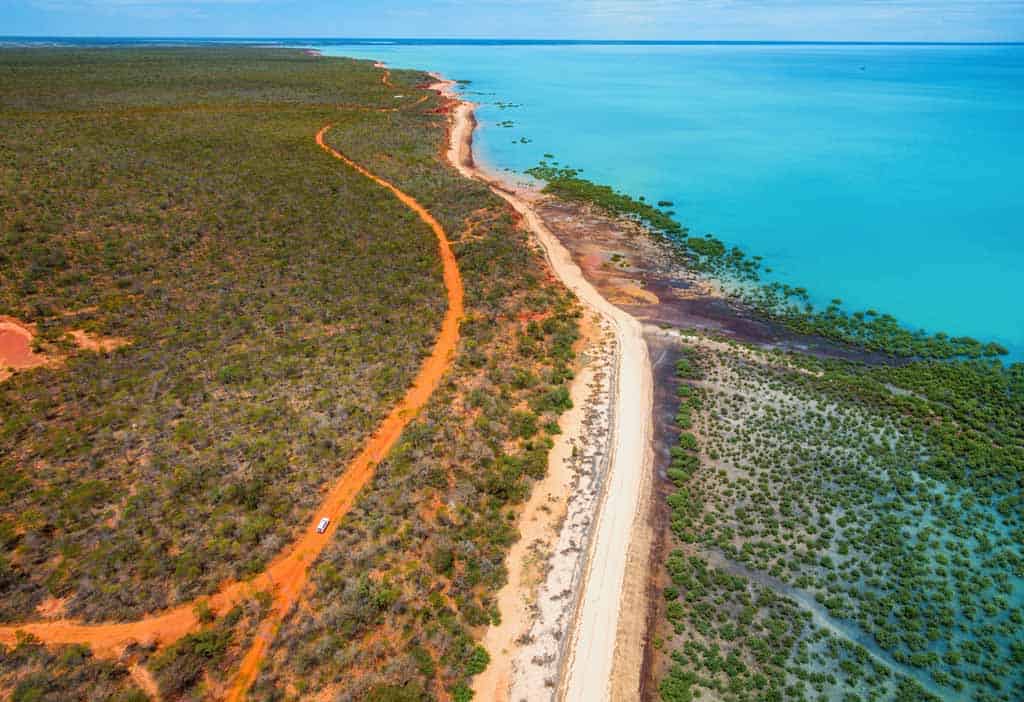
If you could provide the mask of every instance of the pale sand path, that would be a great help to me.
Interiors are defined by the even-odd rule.
[[[647,598],[640,578],[646,578],[650,539],[647,512],[652,486],[653,449],[651,443],[653,405],[651,365],[639,322],[604,299],[586,279],[565,248],[528,203],[529,194],[501,187],[473,166],[471,147],[474,121],[472,104],[459,102],[454,112],[448,158],[464,176],[486,181],[498,195],[504,198],[524,219],[542,247],[556,275],[582,302],[612,324],[618,343],[618,387],[614,398],[612,459],[590,542],[582,593],[567,648],[558,698],[575,702],[638,699]],[[632,573],[627,578],[627,563]]]

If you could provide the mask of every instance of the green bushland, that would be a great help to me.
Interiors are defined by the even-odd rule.
[[[156,682],[162,700],[194,699],[208,699],[212,697],[211,689],[224,689],[233,682],[231,676],[241,656],[247,651],[258,623],[269,611],[272,601],[271,593],[265,592],[236,606],[218,619],[201,601],[197,606],[197,612],[202,623],[201,628],[186,635],[148,657],[146,665]]]
[[[11,702],[65,702],[72,699],[89,700],[105,700],[109,702],[145,702],[150,698],[134,684],[126,668],[112,662],[95,659],[87,646],[81,645],[66,646],[58,650],[47,648],[27,634],[13,647],[0,646],[0,688]]]
[[[488,665],[487,655],[475,641],[484,626],[499,619],[495,596],[508,577],[503,563],[509,546],[517,539],[514,517],[535,480],[544,476],[556,418],[571,404],[566,387],[572,373],[578,313],[569,296],[552,278],[505,203],[480,184],[463,178],[443,162],[447,121],[434,99],[417,110],[339,121],[326,137],[330,144],[417,198],[448,230],[466,287],[466,319],[454,368],[378,471],[316,565],[308,596],[311,607],[297,609],[284,623],[275,640],[273,653],[252,691],[253,700],[307,698],[324,689],[342,689],[351,699],[422,699],[447,695],[462,702],[470,698],[470,678]],[[403,93],[427,78],[417,73],[392,72]]]
[[[672,205],[670,201],[660,201],[654,207],[642,197],[637,198],[581,177],[579,170],[543,161],[526,173],[546,182],[544,192],[569,200],[593,204],[614,215],[639,222],[669,242],[685,256],[688,267],[694,271],[714,276],[733,284],[731,295],[743,303],[801,333],[814,334],[845,343],[898,356],[946,359],[960,357],[978,358],[1005,355],[1008,351],[999,344],[981,342],[970,337],[952,337],[942,332],[930,334],[922,330],[911,330],[901,325],[894,317],[871,310],[848,312],[841,307],[841,301],[835,300],[823,309],[814,307],[806,289],[775,282],[766,283],[761,280],[762,260],[760,256],[751,256],[737,247],[730,248],[721,240],[710,234],[700,237],[690,235],[689,230],[673,218],[674,212],[663,209]]]
[[[445,303],[436,239],[428,227],[386,191],[325,155],[312,138],[324,123],[372,114],[333,105],[393,106],[401,104],[368,63],[319,59],[294,51],[237,49],[0,50],[0,193],[0,312],[39,324],[42,349],[69,356],[63,366],[18,373],[0,388],[0,619],[28,620],[44,597],[67,598],[66,613],[89,620],[131,619],[214,590],[224,580],[258,573],[308,521],[324,485],[337,477],[360,444],[407,387],[436,336]],[[76,352],[63,335],[76,328],[131,340],[130,345],[112,353]]]
[[[223,579],[256,573],[308,522],[322,486],[337,476],[366,435],[405,390],[437,332],[445,301],[435,235],[390,193],[322,152],[312,136],[330,121],[329,143],[419,199],[449,232],[466,287],[466,317],[454,369],[402,438],[319,561],[305,602],[286,619],[252,697],[273,699],[330,687],[367,699],[470,699],[469,680],[490,662],[473,637],[498,615],[493,595],[505,580],[504,557],[515,535],[516,507],[544,473],[557,418],[568,406],[579,311],[550,275],[507,206],[481,185],[463,179],[441,161],[446,122],[438,96],[412,109],[427,75],[393,70],[392,79],[407,97],[398,101],[369,63],[252,49],[129,50],[0,52],[0,124],[6,131],[0,154],[4,198],[0,254],[0,311],[39,324],[42,348],[68,355],[63,367],[20,373],[0,387],[0,599],[5,619],[25,620],[46,597],[64,597],[67,613],[89,619],[128,619],[213,590]],[[207,679],[223,685],[246,643],[254,618],[234,611],[149,657],[147,664],[167,697],[201,698]],[[77,328],[132,340],[113,353],[76,352],[63,335]]]

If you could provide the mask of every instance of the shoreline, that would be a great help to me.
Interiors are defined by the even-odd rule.
[[[705,335],[737,349],[736,342],[766,351],[789,352],[870,365],[900,365],[908,360],[879,351],[871,351],[811,333],[798,332],[735,301],[712,282],[693,274],[672,252],[670,245],[639,225],[590,205],[554,198],[475,162],[472,151],[475,120],[473,106],[452,94],[453,83],[439,79],[441,92],[453,100],[447,159],[464,175],[484,183],[516,209],[544,250],[553,271],[582,302],[615,323],[619,340],[630,334],[619,324],[638,329],[648,378],[655,372],[660,380],[672,375],[671,348],[659,340],[663,328]],[[662,573],[653,567],[667,547],[667,518],[663,467],[671,444],[671,416],[661,417],[676,398],[648,399],[643,418],[646,446],[640,498],[632,504],[627,542],[623,537],[623,499],[616,494],[621,472],[610,475],[601,492],[601,503],[585,548],[587,554],[583,584],[574,592],[573,625],[563,649],[555,693],[543,692],[543,698],[563,700],[654,699],[667,661],[650,643],[664,614],[660,594]],[[612,521],[617,521],[619,557],[608,572],[607,553]],[[620,347],[617,364],[624,369],[634,363]],[[616,397],[615,416],[633,421],[635,417],[624,413]],[[613,451],[621,442],[621,426],[616,434]],[[606,616],[599,621],[592,612],[600,608]],[[593,584],[601,580],[600,594]]]
[[[497,595],[501,623],[488,628],[481,643],[490,652],[494,652],[490,665],[473,680],[473,688],[483,700],[532,700],[552,695],[552,683],[560,678],[567,640],[562,634],[571,627],[576,598],[565,594],[577,592],[583,572],[579,545],[586,542],[592,513],[599,496],[602,477],[607,471],[611,388],[615,378],[612,365],[617,353],[610,328],[587,312],[583,321],[583,337],[570,393],[574,405],[559,418],[560,432],[549,454],[547,475],[535,484],[516,525],[520,535],[505,559],[509,580]]]
[[[518,212],[544,251],[553,272],[584,306],[609,324],[614,333],[617,349],[614,361],[615,381],[610,408],[612,426],[608,473],[603,479],[593,526],[589,532],[583,575],[560,670],[556,698],[562,700],[638,699],[647,619],[647,565],[652,535],[648,518],[653,488],[653,460],[652,437],[653,383],[650,361],[640,321],[609,302],[585,277],[572,256],[534,208],[537,193],[512,186],[473,163],[472,140],[476,123],[473,104],[462,100],[451,90],[453,84],[435,75],[440,81],[433,87],[455,102],[450,128],[448,160],[463,176],[483,182]]]
[[[482,182],[515,209],[544,251],[552,270],[583,304],[615,325],[619,346],[619,386],[644,387],[643,411],[614,408],[613,419],[625,417],[643,427],[624,428],[626,432],[641,431],[644,448],[619,449],[620,426],[612,449],[618,462],[627,464],[629,457],[643,456],[642,467],[623,468],[603,482],[594,524],[587,537],[584,583],[573,591],[573,624],[559,654],[557,689],[527,688],[534,694],[516,699],[599,700],[655,699],[661,661],[649,642],[661,615],[659,572],[652,567],[666,547],[665,487],[661,471],[672,443],[659,416],[675,398],[658,398],[653,377],[671,376],[674,363],[665,363],[666,349],[657,339],[660,328],[692,329],[760,347],[870,363],[892,363],[888,354],[868,352],[812,335],[799,334],[734,303],[715,282],[692,274],[678,263],[667,245],[640,225],[607,214],[592,206],[551,197],[528,185],[510,182],[508,176],[478,163],[473,152],[473,138],[477,124],[473,104],[454,93],[454,83],[432,73],[437,83],[431,87],[452,100],[447,159],[463,176]],[[515,682],[511,662],[504,661],[501,674],[484,675],[476,691],[488,699],[502,700]],[[636,494],[622,496],[621,478],[630,472]],[[504,697],[495,697],[495,681],[508,681]],[[630,352],[623,352],[622,337],[635,335]],[[616,542],[614,566],[608,569],[610,541]],[[645,381],[627,380],[630,372],[645,376]],[[492,652],[492,660],[504,654],[502,647]],[[591,585],[601,581],[601,593]],[[630,520],[626,539],[625,519]]]
[[[805,353],[818,357],[887,365],[906,363],[911,360],[882,351],[874,351],[812,333],[799,332],[734,300],[718,279],[697,274],[678,264],[671,243],[656,236],[644,225],[602,212],[597,206],[570,201],[542,193],[539,188],[516,182],[492,164],[481,163],[473,150],[473,136],[479,124],[475,115],[476,104],[461,98],[454,89],[455,83],[434,72],[427,72],[437,82],[431,87],[455,102],[447,159],[466,177],[480,181],[508,201],[514,199],[533,212],[603,298],[644,325],[693,328],[762,347]],[[461,125],[458,109],[468,110]],[[620,261],[607,260],[613,252]]]

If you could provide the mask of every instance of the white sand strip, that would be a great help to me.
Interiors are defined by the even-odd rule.
[[[543,248],[555,274],[581,301],[608,322],[617,339],[616,384],[611,399],[612,430],[611,457],[587,549],[586,563],[575,618],[567,642],[557,698],[577,702],[595,702],[614,699],[618,701],[638,698],[646,606],[642,586],[638,589],[634,571],[627,589],[627,566],[646,569],[647,518],[646,509],[651,491],[653,455],[651,442],[653,403],[651,366],[639,321],[606,301],[584,276],[567,251],[529,204],[530,193],[501,188],[472,165],[471,144],[474,121],[471,104],[461,102],[455,110],[448,158],[464,176],[484,180],[521,215]],[[646,535],[632,548],[634,533]],[[624,605],[631,609],[623,614],[619,611]]]

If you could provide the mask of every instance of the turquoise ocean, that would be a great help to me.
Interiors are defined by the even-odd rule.
[[[307,42],[327,55],[377,59],[393,67],[425,69],[471,83],[460,87],[466,98],[478,103],[477,157],[493,169],[521,172],[552,153],[560,164],[581,168],[584,176],[649,200],[672,200],[678,219],[696,234],[710,233],[763,259],[771,278],[807,288],[817,304],[839,297],[848,311],[873,309],[892,314],[909,327],[997,341],[1008,347],[1014,360],[1024,359],[1024,45],[717,44],[713,43],[627,44],[377,41]]]

